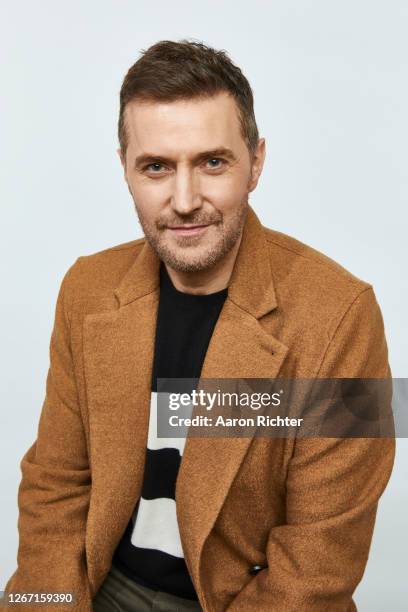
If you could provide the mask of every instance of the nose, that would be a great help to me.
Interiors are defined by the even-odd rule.
[[[185,167],[183,168],[178,168],[175,174],[174,184],[171,201],[172,209],[181,215],[186,215],[198,209],[202,206],[202,199],[197,188],[198,183],[194,173],[193,169]]]

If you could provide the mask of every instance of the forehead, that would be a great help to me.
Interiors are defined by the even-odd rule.
[[[164,154],[179,149],[197,151],[222,146],[234,149],[241,147],[244,142],[242,137],[237,104],[234,98],[224,91],[218,94],[207,98],[197,98],[168,102],[146,101],[135,101],[128,103],[125,109],[125,123],[128,139],[128,148],[134,151],[143,150],[157,150]]]

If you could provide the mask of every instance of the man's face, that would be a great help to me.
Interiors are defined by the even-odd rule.
[[[248,207],[248,193],[255,188],[262,169],[265,151],[263,138],[259,141],[257,153],[252,161],[241,131],[235,99],[223,92],[205,99],[191,99],[167,103],[140,101],[130,102],[125,109],[125,116],[128,144],[125,158],[121,157],[129,190],[133,198],[140,223],[147,239],[162,261],[175,270],[182,272],[195,272],[205,270],[220,262],[232,249],[241,235]]]

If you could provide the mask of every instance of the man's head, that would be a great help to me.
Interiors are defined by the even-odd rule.
[[[223,51],[217,51],[200,43],[184,41],[162,41],[149,48],[127,73],[120,92],[119,151],[129,190],[133,198],[140,223],[147,239],[162,260],[172,268],[181,272],[195,272],[208,269],[221,261],[237,243],[241,235],[248,207],[248,195],[256,186],[262,169],[265,153],[264,140],[259,138],[253,110],[253,99],[250,85],[239,68],[234,65]],[[208,227],[195,230],[173,229],[177,226],[199,226]]]

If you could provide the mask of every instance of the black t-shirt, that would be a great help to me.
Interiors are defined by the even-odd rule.
[[[184,559],[177,523],[175,496],[175,486],[186,438],[157,438],[157,378],[199,378],[207,349],[220,312],[228,292],[227,288],[211,294],[197,295],[181,292],[174,287],[165,267],[162,263],[160,269],[160,296],[156,328],[155,347],[152,374],[149,430],[141,495],[124,534],[115,551],[113,562],[123,573],[136,582],[155,590],[165,591],[178,596],[194,600],[198,598]]]

